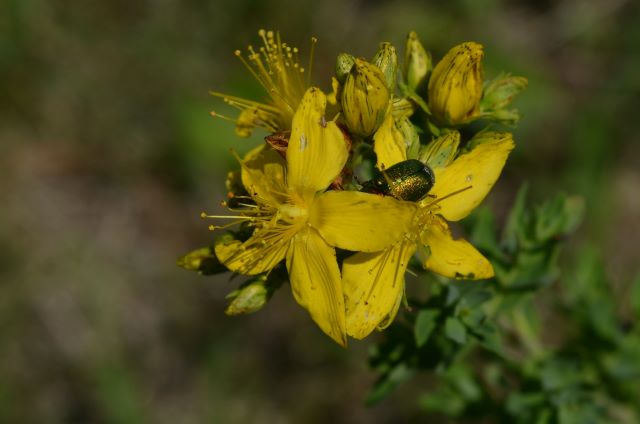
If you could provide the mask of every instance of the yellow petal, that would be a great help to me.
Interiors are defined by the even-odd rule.
[[[235,240],[224,243],[218,243],[215,247],[215,253],[219,260],[230,270],[237,273],[245,275],[253,275],[262,273],[270,270],[278,264],[285,256],[291,237],[283,233],[280,237],[271,237],[270,241],[265,243],[265,235],[270,237],[272,233],[267,234],[265,230],[256,230],[250,239],[243,243],[239,241]]]
[[[318,88],[310,88],[304,96],[298,109],[294,115],[291,134],[287,150],[287,183],[290,188],[306,197],[320,190],[326,189],[343,168],[348,156],[347,144],[341,131],[334,122],[325,120],[324,114],[326,103],[326,97]]]
[[[285,161],[276,151],[263,144],[253,149],[247,153],[241,163],[242,167],[242,183],[249,193],[259,202],[274,204],[277,203],[276,198],[278,198],[280,193],[284,192],[284,183]]]
[[[330,245],[349,250],[369,252],[380,251],[402,239],[410,229],[417,208],[414,203],[401,201],[391,197],[351,191],[329,191],[317,197],[312,205],[309,217],[309,224],[320,232],[322,236]]]
[[[344,301],[341,278],[335,255],[335,250],[326,243],[314,229],[306,228],[297,233],[290,248],[287,253],[287,266],[289,273],[292,290],[296,301],[309,312],[312,318],[324,332],[342,346],[346,346],[346,339]]]
[[[389,111],[382,124],[374,135],[374,150],[377,156],[377,167],[382,170],[387,169],[397,163],[407,159],[406,148],[404,138],[401,132],[396,128],[392,113]]]
[[[447,167],[434,169],[435,175],[435,184],[430,194],[436,196],[436,201],[440,209],[438,213],[450,221],[456,221],[465,217],[477,206],[482,202],[499,176],[509,154],[514,147],[511,133],[493,132],[482,135],[488,139],[469,152],[461,155],[457,158]],[[441,201],[437,200],[449,195],[451,196]],[[461,190],[465,190],[452,195]]]
[[[340,91],[341,89],[340,82],[334,77],[332,77],[332,90],[327,96],[327,101],[330,105],[335,106],[337,105]]]
[[[404,275],[408,262],[416,248],[415,243],[403,241],[381,252],[369,253],[358,253],[346,259],[343,264],[343,287],[345,296],[347,335],[361,340],[377,328],[382,329],[389,325],[395,317],[402,299],[404,288]]]
[[[425,268],[449,278],[466,279],[484,279],[493,277],[494,273],[491,263],[469,243],[462,239],[454,240],[446,222],[441,218],[436,218],[421,232],[421,241],[430,249],[430,254],[423,264]]]

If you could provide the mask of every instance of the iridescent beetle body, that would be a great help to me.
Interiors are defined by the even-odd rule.
[[[427,165],[416,159],[410,159],[398,163],[382,171],[375,171],[374,178],[363,183],[361,191],[374,194],[389,195],[401,200],[410,201],[414,202],[422,199],[427,195],[435,183],[435,176],[431,168]]]

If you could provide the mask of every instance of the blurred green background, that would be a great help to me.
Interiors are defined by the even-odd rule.
[[[257,315],[231,318],[224,316],[225,296],[238,282],[196,275],[174,266],[177,256],[213,240],[199,214],[201,210],[215,211],[224,194],[224,175],[235,166],[229,148],[244,152],[262,141],[259,132],[250,141],[235,138],[232,124],[209,117],[209,111],[228,112],[224,104],[206,93],[212,89],[259,99],[260,89],[232,53],[256,42],[258,28],[279,29],[285,40],[306,52],[312,34],[318,37],[314,83],[327,89],[336,54],[344,51],[371,58],[379,41],[391,41],[401,50],[408,30],[415,30],[437,59],[458,42],[474,40],[485,45],[487,79],[503,70],[529,77],[529,88],[516,102],[524,117],[515,133],[518,146],[487,203],[502,219],[520,184],[529,180],[535,198],[542,199],[562,191],[584,195],[587,201],[587,218],[573,244],[575,252],[585,245],[599,250],[621,303],[638,268],[640,229],[640,138],[637,131],[640,108],[640,3],[628,0],[502,0],[406,1],[238,1],[166,0],[93,2],[30,0],[0,0],[0,422],[197,423],[381,422],[414,420],[420,416],[412,393],[429,380],[416,380],[374,408],[366,409],[362,402],[375,377],[366,367],[367,348],[373,341],[352,342],[348,351],[337,347],[318,330],[285,288]]]

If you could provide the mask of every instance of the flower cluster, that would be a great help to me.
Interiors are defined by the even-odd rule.
[[[425,269],[450,278],[475,280],[493,277],[492,264],[466,240],[453,238],[447,222],[462,220],[484,199],[500,174],[514,143],[510,132],[483,130],[470,137],[463,137],[459,128],[477,120],[514,124],[519,118],[517,111],[507,109],[514,96],[526,86],[526,78],[502,75],[492,81],[483,81],[483,46],[469,41],[454,47],[433,67],[432,60],[414,32],[408,35],[402,64],[392,43],[381,43],[378,52],[369,60],[342,53],[338,57],[328,93],[310,84],[312,52],[306,70],[300,63],[299,50],[284,43],[276,32],[259,31],[262,47],[249,47],[246,57],[239,51],[235,52],[269,95],[263,103],[213,92],[240,111],[235,123],[237,136],[248,137],[256,127],[266,129],[265,141],[239,160],[240,170],[230,173],[227,182],[228,198],[224,203],[231,213],[222,216],[202,215],[217,220],[230,220],[230,224],[209,228],[224,231],[211,248],[199,249],[180,258],[179,265],[206,273],[227,269],[235,273],[253,277],[230,295],[229,315],[258,311],[282,282],[288,280],[296,300],[326,334],[344,347],[348,336],[361,339],[376,329],[383,329],[393,321],[404,297],[404,275],[413,257]]]

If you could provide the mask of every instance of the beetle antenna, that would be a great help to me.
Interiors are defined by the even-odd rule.
[[[471,185],[464,188],[457,190],[446,195],[440,198],[435,199],[432,203],[429,204],[429,206],[433,206],[437,204],[442,201],[461,193],[468,190],[472,188],[473,186],[472,187]]]

